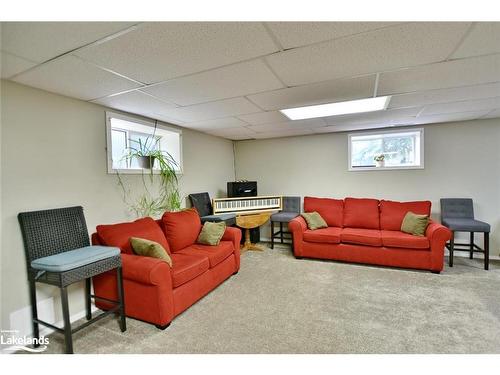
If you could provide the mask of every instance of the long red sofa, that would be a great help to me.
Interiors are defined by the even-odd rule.
[[[400,231],[402,221],[407,212],[430,215],[431,209],[431,201],[404,202],[370,199],[347,198],[343,200],[326,198],[304,197],[304,212],[310,212],[317,211],[328,224],[328,228],[309,230],[304,219],[300,215],[289,222],[289,229],[292,234],[294,256],[298,258],[304,257],[308,258],[329,259],[349,262],[427,270],[437,273],[442,272],[445,243],[452,237],[450,230],[437,222],[431,221],[426,230],[425,236],[421,237],[405,233]]]
[[[96,245],[115,246],[121,249],[123,277],[125,296],[125,312],[127,316],[155,324],[158,328],[165,329],[174,318],[239,270],[240,262],[240,250],[241,230],[228,226],[218,246],[208,246],[195,243],[201,228],[200,218],[195,209],[172,213],[165,213],[162,219],[156,221],[148,217],[131,222],[108,225],[98,225],[92,236],[92,243]],[[139,237],[160,243],[169,253],[173,263],[172,268],[164,261],[154,258],[135,255],[130,247],[130,237]],[[99,297],[113,300],[117,300],[116,289],[116,273],[109,272],[93,278],[94,294]],[[96,306],[102,309],[108,309],[112,307],[104,301],[96,301]]]

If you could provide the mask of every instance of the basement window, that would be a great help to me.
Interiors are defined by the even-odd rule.
[[[161,151],[170,154],[175,163],[175,169],[180,175],[182,172],[182,132],[181,130],[166,126],[157,122],[156,127],[154,121],[143,120],[134,117],[111,112],[106,112],[107,157],[108,173],[114,173],[118,172],[127,174],[139,174],[144,172],[135,156],[130,157],[130,153],[141,149],[144,151],[150,150]],[[153,171],[159,170],[155,162]]]
[[[349,163],[349,171],[404,169],[424,169],[424,129],[413,129],[411,130],[384,131],[382,132],[348,134]]]

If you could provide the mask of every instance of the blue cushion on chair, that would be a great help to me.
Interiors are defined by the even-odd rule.
[[[226,226],[231,226],[236,224],[236,214],[219,214],[217,215],[210,215],[202,216],[201,219],[202,223],[207,222],[219,222],[224,221],[226,224]]]
[[[274,222],[282,222],[287,223],[296,217],[299,216],[299,213],[291,212],[283,212],[283,211],[271,215],[271,216],[270,220]]]
[[[80,267],[102,260],[116,256],[120,254],[120,249],[115,247],[97,246],[89,246],[80,248],[41,258],[31,261],[31,267],[35,269],[51,272],[62,272],[74,269]]]
[[[490,225],[487,223],[478,220],[465,218],[442,218],[442,224],[449,228],[449,229],[453,231],[476,232],[490,232]]]

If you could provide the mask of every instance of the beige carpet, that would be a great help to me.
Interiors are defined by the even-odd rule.
[[[128,329],[124,334],[119,331],[117,320],[110,317],[74,335],[75,353],[500,353],[500,263],[493,261],[488,272],[482,270],[482,261],[456,258],[455,267],[445,269],[441,275],[422,272],[305,259],[297,261],[286,247],[262,252],[248,252],[243,255],[240,272],[175,319],[167,330],[161,331],[152,325],[127,318]],[[61,353],[63,349],[61,336],[55,334],[50,337],[49,353]]]

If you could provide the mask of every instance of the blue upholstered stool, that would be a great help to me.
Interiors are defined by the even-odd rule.
[[[283,225],[284,223],[288,225],[289,222],[300,214],[300,206],[301,198],[297,196],[283,196],[283,210],[270,216],[271,226],[271,249],[275,248],[274,247],[274,239],[279,238],[281,243],[284,243],[284,234],[290,234],[290,232],[284,230]],[[274,230],[274,224],[279,222],[280,229],[276,233]]]
[[[453,259],[454,251],[469,251],[469,259],[473,259],[473,252],[479,252],[484,254],[484,269],[489,270],[489,240],[490,224],[474,219],[473,203],[472,199],[466,198],[444,198],[440,200],[441,206],[441,222],[452,231],[451,239],[446,246],[449,251],[449,266],[453,268]],[[454,238],[455,232],[470,232],[470,241],[468,244],[460,243],[455,243]],[[482,232],[484,237],[484,250],[474,243],[474,232]]]

